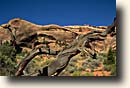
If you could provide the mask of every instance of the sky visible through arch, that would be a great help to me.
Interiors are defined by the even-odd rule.
[[[65,25],[81,25],[88,24],[92,25],[97,26],[103,25],[106,26],[111,24],[113,20],[116,15],[116,0],[0,0],[0,24],[2,24],[6,23],[10,20],[14,18],[21,18],[28,21],[38,24],[43,25],[52,24],[56,24],[64,26]]]

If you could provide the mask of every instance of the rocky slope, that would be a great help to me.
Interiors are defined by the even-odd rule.
[[[79,26],[80,25],[68,26],[61,26],[53,24],[47,25],[37,25],[30,22],[26,21],[18,18],[10,20],[7,24],[0,25],[0,45],[7,41],[13,44],[11,45],[14,46],[15,46],[18,52],[19,51],[20,53],[24,52],[28,53],[35,49],[36,48],[43,46],[46,47],[44,48],[50,52],[48,53],[53,53],[57,52],[57,54],[55,55],[44,54],[40,55],[36,55],[35,59],[36,58],[41,58],[42,60],[41,62],[37,63],[40,67],[38,68],[42,68],[41,66],[45,65],[45,63],[51,58],[51,60],[50,62],[56,59],[59,52],[61,52],[68,48],[69,46],[73,44],[73,43],[76,39],[80,39],[78,41],[82,40],[81,36],[82,37],[94,31],[98,31],[92,34],[92,36],[101,36],[99,35],[100,33],[103,38],[103,39],[98,38],[100,39],[91,40],[91,38],[88,44],[89,45],[83,45],[86,47],[87,51],[91,52],[94,56],[94,54],[98,56],[99,53],[103,53],[106,54],[109,52],[110,48],[114,51],[116,52],[116,28],[115,23],[109,26],[97,26],[99,27],[89,25]],[[92,74],[97,74],[93,72],[97,71],[97,70],[94,69],[104,70],[103,71],[102,75],[105,74],[104,76],[108,76],[106,74],[110,75],[110,71],[105,71],[104,68],[103,64],[103,60],[98,60],[98,62],[96,62],[96,60],[89,62],[96,63],[94,62],[98,63],[97,67],[92,68],[88,64],[84,65],[83,63],[86,63],[86,59],[88,63],[88,61],[90,56],[90,54],[86,53],[85,53],[84,49],[83,51],[75,55],[75,57],[71,59],[70,63],[68,65],[62,72],[60,75],[74,76],[72,75],[76,73],[74,73],[77,68],[80,69],[83,74],[85,74],[88,72],[92,72],[94,73]],[[113,32],[108,30],[109,29],[114,29],[114,31]],[[82,46],[82,44],[81,43],[78,47]],[[71,70],[75,70],[73,71],[71,73]],[[17,62],[19,63],[21,60]],[[47,66],[49,63],[46,64]],[[73,68],[70,70],[68,69]],[[82,68],[83,66],[84,68],[84,69]],[[99,72],[100,73],[101,75],[101,72]]]

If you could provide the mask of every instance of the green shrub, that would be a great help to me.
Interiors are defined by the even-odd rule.
[[[112,76],[115,76],[116,74],[116,52],[113,51],[112,48],[110,48],[107,56],[107,59],[104,59],[104,70],[110,71]]]
[[[15,71],[16,62],[15,58],[16,54],[16,51],[14,47],[10,45],[11,44],[7,42],[3,44],[0,46],[0,75],[2,76],[6,76],[4,75],[9,76],[10,74],[10,76],[14,75]]]
[[[82,76],[93,76],[93,73],[92,72],[88,72],[84,75]]]
[[[115,64],[116,62],[116,53],[111,49],[113,48],[110,48],[108,53],[107,60],[107,64]]]
[[[76,72],[72,73],[72,76],[81,76],[81,71],[74,71]]]

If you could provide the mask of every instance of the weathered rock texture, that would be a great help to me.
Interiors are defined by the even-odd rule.
[[[103,52],[104,53],[108,53],[109,49],[112,48],[115,52],[116,50],[116,20],[112,25],[108,26],[100,26],[98,27],[89,25],[79,26],[61,26],[53,24],[49,25],[37,25],[21,19],[17,18],[12,20],[11,20],[6,24],[1,25],[0,30],[0,43],[2,44],[7,41],[13,43],[12,46],[13,44],[16,48],[17,49],[21,49],[20,53],[21,52],[25,51],[30,52],[20,64],[16,73],[17,76],[23,74],[23,71],[28,63],[32,60],[35,56],[43,54],[47,55],[48,58],[53,57],[56,59],[46,67],[47,70],[46,75],[50,76],[56,74],[54,75],[59,75],[60,72],[68,65],[69,61],[72,57],[77,55],[80,53],[84,53],[86,57],[87,56],[94,56],[95,54]],[[44,75],[45,72],[40,74]]]

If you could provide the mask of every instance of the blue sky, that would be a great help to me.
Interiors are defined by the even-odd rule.
[[[37,24],[45,25],[48,24],[69,25],[81,25],[88,24],[97,26],[102,25],[110,25],[116,15],[116,0],[0,0],[0,24],[7,23],[10,19],[17,18],[21,18]]]

